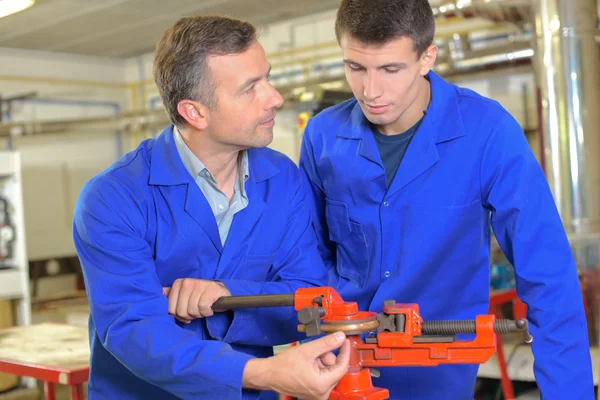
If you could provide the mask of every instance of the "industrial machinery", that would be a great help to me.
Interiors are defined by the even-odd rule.
[[[0,261],[11,259],[14,251],[15,231],[12,222],[10,206],[9,200],[7,198],[0,196]]]
[[[420,366],[436,366],[442,364],[476,364],[486,362],[496,351],[496,333],[523,332],[525,342],[531,343],[533,339],[529,333],[527,319],[513,320],[495,319],[494,315],[480,315],[474,320],[423,321],[417,304],[397,304],[392,299],[385,302],[381,313],[358,310],[357,303],[344,301],[332,287],[301,288],[290,294],[224,297],[215,302],[213,309],[218,310],[244,308],[292,306],[298,313],[298,331],[306,333],[308,337],[341,331],[345,333],[351,344],[351,352],[349,370],[329,396],[329,400],[382,400],[390,397],[387,389],[373,387],[371,377],[378,375],[376,367]],[[472,340],[460,340],[455,337],[459,334],[476,334]]]

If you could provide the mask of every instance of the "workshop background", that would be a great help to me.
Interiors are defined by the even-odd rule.
[[[160,133],[168,121],[152,78],[152,51],[162,31],[181,16],[197,14],[224,14],[248,20],[260,26],[262,43],[272,64],[272,81],[287,101],[278,115],[272,147],[285,153],[297,163],[303,128],[312,115],[351,96],[334,33],[334,19],[339,0],[103,0],[0,0],[0,338],[0,359],[14,356],[32,357],[40,363],[59,362],[84,368],[87,355],[87,306],[82,278],[72,239],[72,217],[75,203],[84,182],[144,140]],[[600,372],[597,286],[596,279],[599,268],[600,178],[598,8],[595,0],[430,0],[436,15],[436,42],[440,51],[434,70],[447,79],[499,101],[518,120],[536,156],[546,172],[577,259],[587,311],[596,386]],[[518,399],[539,399],[533,376],[533,359],[529,347],[504,338],[504,359],[511,389],[501,384],[502,364],[495,356],[480,368],[476,399],[506,399],[506,390],[513,390]],[[16,374],[0,374],[0,399],[44,399],[44,380],[19,379]],[[491,290],[505,295],[498,307],[510,315],[514,292],[512,269],[495,246]],[[71,388],[56,385],[57,399],[69,398]],[[36,325],[47,322],[62,322],[68,325]],[[72,384],[62,375],[60,383]],[[13,330],[29,326],[31,330]],[[47,382],[46,390],[55,389]],[[53,339],[63,344],[51,345]]]

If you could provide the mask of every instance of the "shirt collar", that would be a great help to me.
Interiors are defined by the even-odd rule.
[[[196,178],[205,170],[209,172],[207,168],[189,148],[181,136],[181,135],[176,126],[173,126],[173,134],[176,147],[179,155],[186,169],[192,177]]]
[[[204,172],[214,180],[214,178],[208,169],[191,150],[184,141],[179,131],[176,126],[173,126],[173,135],[177,151],[186,169],[195,180],[200,175]],[[248,153],[246,149],[240,152],[241,157],[238,157],[238,176],[240,179],[236,181],[236,185],[239,189],[239,183],[245,183],[249,176],[249,170]],[[241,185],[242,191],[245,192],[244,185]]]

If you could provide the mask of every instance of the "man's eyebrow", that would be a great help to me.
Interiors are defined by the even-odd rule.
[[[404,63],[398,62],[393,62],[377,67],[381,69],[384,68],[405,68],[408,66]]]
[[[401,68],[405,68],[408,66],[404,63],[398,62],[394,62],[386,64],[377,67],[378,69],[389,68],[398,68],[403,69]],[[343,62],[347,64],[354,64],[362,68],[365,68],[362,65],[352,60],[348,59],[344,59]]]
[[[348,59],[343,59],[343,62],[346,64],[354,64],[356,65],[365,68],[362,65],[352,60]]]
[[[267,74],[262,76],[252,77],[247,80],[241,85],[239,90],[240,92],[242,91],[249,86],[269,76],[271,72],[271,65],[269,65],[269,68]]]

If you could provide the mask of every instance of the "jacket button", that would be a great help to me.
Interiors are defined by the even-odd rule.
[[[386,278],[390,277],[391,274],[390,271],[385,271],[384,275]]]
[[[384,207],[388,207],[389,206],[389,202],[385,201],[383,203]]]

